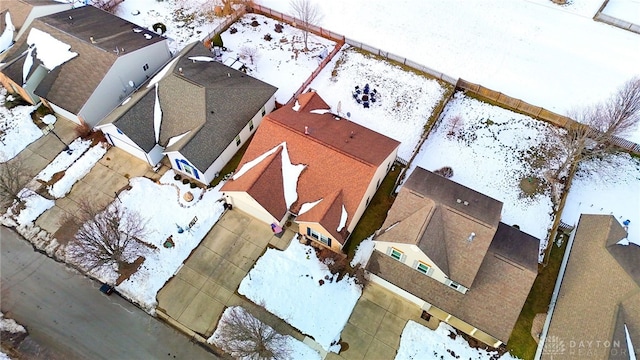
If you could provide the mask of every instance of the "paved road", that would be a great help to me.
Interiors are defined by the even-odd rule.
[[[186,336],[147,314],[115,294],[109,297],[99,292],[97,283],[37,252],[29,244],[13,231],[0,225],[1,309],[17,321],[27,327],[33,340],[56,353],[63,354],[66,359],[218,359],[214,355],[189,340]]]

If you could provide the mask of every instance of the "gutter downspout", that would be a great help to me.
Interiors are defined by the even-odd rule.
[[[546,339],[557,300],[564,275],[577,230],[578,226],[576,226],[573,230],[568,241],[559,272],[554,288],[546,319],[543,328],[539,343],[534,358],[536,360],[541,360],[543,349]]]

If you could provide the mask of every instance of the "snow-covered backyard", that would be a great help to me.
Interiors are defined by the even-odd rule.
[[[0,164],[13,158],[31,143],[43,136],[42,132],[33,122],[30,115],[36,108],[33,106],[19,106],[9,109],[5,106],[7,100],[12,99],[14,95],[7,95],[7,90],[0,85]]]
[[[563,222],[572,225],[577,225],[580,214],[612,214],[622,225],[625,220],[631,220],[628,229],[628,240],[640,246],[640,159],[632,157],[625,153],[612,155],[609,161],[605,162],[597,159],[588,160],[580,164],[572,182],[561,218]]]
[[[166,27],[165,36],[172,40],[169,46],[172,51],[178,51],[194,41],[201,41],[227,18],[214,15],[214,6],[219,3],[208,0],[165,0],[161,1],[155,0],[136,0],[134,1],[123,1],[116,7],[114,14],[142,27],[152,30],[155,23],[163,23]]]
[[[226,322],[234,324],[232,312],[237,311],[252,320],[241,322],[244,324],[251,324],[256,326],[249,326],[250,329],[262,328],[265,334],[269,334],[274,330],[270,327],[260,322],[261,325],[257,325],[258,320],[245,309],[241,307],[228,307],[223,313],[216,329],[212,335],[206,342],[213,344],[230,353],[235,359],[246,360],[252,359],[252,357],[244,357],[239,354],[231,352],[230,349],[237,346],[247,348],[240,341],[233,339],[229,339],[228,334],[235,329],[225,329],[225,325],[220,325]],[[277,339],[277,343],[288,353],[286,359],[297,360],[321,360],[320,354],[302,342],[290,336],[277,334],[275,337],[284,337],[281,341]]]
[[[334,112],[338,112],[338,106],[342,116],[347,116],[350,120],[401,142],[397,156],[409,160],[423,133],[426,124],[434,108],[443,98],[447,85],[374,56],[359,51],[346,45],[311,83],[310,88],[315,89],[332,108]],[[375,102],[370,102],[369,109],[357,102],[353,95],[356,85],[361,89],[368,84],[371,91],[376,90]]]
[[[603,9],[602,13],[621,20],[640,26],[640,3],[636,0],[609,0],[607,4]]]
[[[639,75],[640,51],[640,35],[595,21],[591,18],[600,5],[594,0],[572,0],[570,6],[557,6],[546,0],[495,0],[472,2],[462,0],[442,1],[370,1],[314,0],[324,14],[321,26],[350,38],[402,56],[455,78],[459,77],[562,114],[576,107],[592,104],[603,100],[631,77]],[[290,13],[290,3],[286,0],[257,0],[259,4],[271,7],[285,13]],[[628,138],[640,144],[640,128]]]
[[[277,87],[276,101],[285,104],[318,66],[321,60],[318,56],[324,51],[331,52],[335,46],[335,42],[312,34],[308,37],[308,52],[302,51],[304,47],[300,30],[294,28],[289,25],[258,14],[246,14],[220,35],[228,51],[222,53],[222,60],[239,58],[247,66],[249,75]],[[280,33],[275,30],[276,24],[284,25]],[[253,59],[245,55],[250,51],[255,51]],[[265,35],[270,35],[272,40],[266,40]]]
[[[360,285],[356,284],[354,279],[347,276],[339,281],[317,257],[314,248],[300,244],[296,236],[285,251],[270,249],[261,257],[240,284],[238,292],[257,304],[263,305],[267,310],[284,320],[302,332],[314,338],[316,342],[326,350],[336,352],[340,350],[339,341],[342,330],[346,324],[356,303],[362,292]]]
[[[191,252],[201,241],[222,214],[223,210],[222,203],[217,201],[222,197],[217,188],[207,190],[193,189],[179,181],[174,180],[174,170],[169,170],[163,176],[158,184],[146,178],[134,178],[130,180],[131,189],[120,193],[117,200],[128,210],[141,214],[146,221],[147,236],[142,240],[153,247],[140,255],[146,258],[137,271],[129,278],[116,287],[120,293],[140,305],[150,313],[155,313],[156,294],[173,275]],[[114,283],[119,275],[111,268],[101,268],[93,274],[105,282]],[[182,196],[189,190],[194,196],[193,201],[187,203]],[[173,248],[163,246],[170,236],[173,241]],[[197,220],[192,229],[186,229],[195,216]],[[184,230],[181,234],[178,227]]]
[[[517,224],[521,230],[541,240],[540,249],[545,248],[549,230],[553,222],[553,206],[551,198],[551,192],[544,179],[543,173],[547,169],[544,158],[554,158],[550,134],[552,125],[466,96],[458,91],[444,109],[439,125],[431,132],[411,166],[418,166],[433,171],[445,166],[453,168],[452,180],[498,200],[503,202],[502,221],[510,225]],[[527,185],[532,184],[534,188],[529,195],[522,191],[521,184]]]
[[[496,359],[497,353],[488,352],[484,350],[469,347],[467,341],[456,333],[454,329],[448,324],[441,322],[437,329],[433,331],[411,320],[407,322],[401,336],[400,346],[396,355],[395,360],[443,360],[466,359],[473,360]],[[518,358],[512,357],[508,352],[498,358],[504,360],[513,360]],[[452,340],[450,334],[455,334]]]

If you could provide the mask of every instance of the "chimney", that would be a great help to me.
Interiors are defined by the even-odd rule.
[[[474,239],[476,235],[474,232],[471,232],[467,240],[468,242],[472,242]]]
[[[308,128],[308,126],[305,126],[305,133],[304,131],[305,135],[309,135]]]
[[[354,137],[355,133],[354,131],[351,131],[349,137],[352,138]]]

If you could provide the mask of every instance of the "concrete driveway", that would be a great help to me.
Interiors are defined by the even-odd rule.
[[[153,172],[151,168],[147,163],[116,147],[111,147],[86,176],[77,182],[66,196],[56,200],[55,206],[43,213],[36,221],[36,225],[52,234],[60,241],[65,241],[68,236],[64,231],[62,220],[66,213],[76,214],[80,202],[86,199],[99,206],[104,207],[115,199],[115,194],[128,186],[130,178],[143,176],[157,181],[168,168],[164,166],[157,172]]]
[[[189,330],[205,338],[212,334],[225,307],[239,304],[251,311],[254,315],[281,332],[303,338],[281,320],[238,295],[236,291],[240,283],[256,261],[264,252],[269,244],[280,249],[286,248],[296,232],[288,228],[281,238],[275,237],[268,225],[238,210],[225,211],[221,218],[185,262],[178,272],[157,294],[158,304],[157,311],[160,315],[189,333]]]

